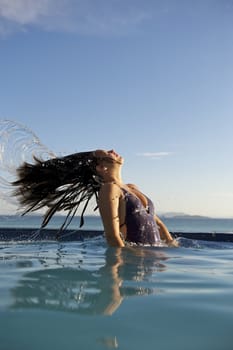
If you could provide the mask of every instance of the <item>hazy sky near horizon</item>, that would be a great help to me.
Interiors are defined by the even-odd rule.
[[[233,4],[230,0],[38,0],[0,0],[0,75],[1,83],[0,106],[0,119],[12,119],[31,129],[47,147],[59,155],[98,148],[109,149],[113,148],[125,158],[123,181],[136,184],[153,199],[159,212],[169,211],[222,217],[227,216],[233,217],[232,153],[233,145]],[[2,202],[0,212],[7,212],[8,206]]]

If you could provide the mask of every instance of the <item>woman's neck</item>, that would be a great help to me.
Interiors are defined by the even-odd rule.
[[[109,168],[109,171],[105,174],[103,178],[103,182],[106,183],[113,182],[120,185],[123,184],[122,180],[121,173],[120,171],[116,172],[118,171],[111,171]]]

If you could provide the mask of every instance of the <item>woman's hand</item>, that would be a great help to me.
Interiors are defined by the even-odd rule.
[[[169,232],[166,226],[158,216],[155,216],[155,220],[158,226],[160,235],[160,238],[165,241],[168,245],[168,246],[173,247],[178,247],[179,245],[179,243],[174,239],[173,238]]]
[[[167,242],[168,246],[171,247],[179,247],[179,243],[176,239],[172,239],[172,240]]]

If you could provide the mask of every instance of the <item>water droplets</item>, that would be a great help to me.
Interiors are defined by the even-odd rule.
[[[16,201],[11,195],[12,188],[10,183],[16,179],[16,169],[24,162],[33,162],[35,157],[45,160],[56,156],[46,147],[42,144],[37,136],[29,129],[17,122],[9,120],[0,120],[0,192],[1,198],[14,203],[15,205]]]

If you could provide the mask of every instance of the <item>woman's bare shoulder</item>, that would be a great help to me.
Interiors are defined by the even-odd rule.
[[[131,188],[129,189],[134,189],[139,191],[139,188],[134,184],[129,183],[128,185],[127,183],[127,187]]]
[[[116,195],[121,193],[122,192],[121,189],[116,183],[112,182],[110,182],[102,184],[101,188],[100,189],[100,194],[101,196],[112,195]]]

